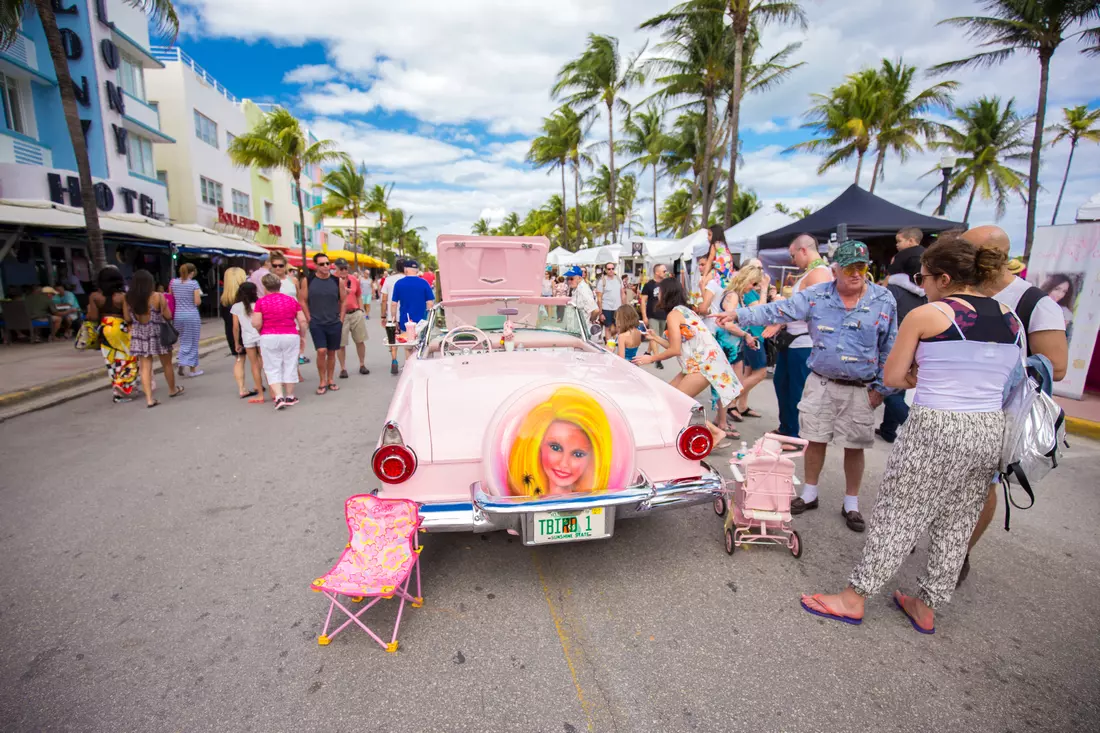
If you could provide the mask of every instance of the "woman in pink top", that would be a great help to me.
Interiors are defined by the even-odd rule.
[[[299,381],[298,370],[298,359],[301,338],[299,334],[305,332],[307,324],[298,301],[280,292],[281,280],[273,274],[267,274],[261,280],[267,294],[259,300],[253,308],[252,325],[260,334],[260,347],[265,372],[270,386],[275,395],[275,405],[276,411],[298,403],[298,398],[293,395],[294,385]]]

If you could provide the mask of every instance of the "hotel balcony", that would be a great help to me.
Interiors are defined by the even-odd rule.
[[[123,126],[132,133],[152,140],[157,143],[175,143],[174,139],[161,132],[159,110],[155,107],[125,92],[125,113],[123,117]]]
[[[0,163],[9,163],[52,167],[52,153],[50,148],[27,136],[0,127]]]

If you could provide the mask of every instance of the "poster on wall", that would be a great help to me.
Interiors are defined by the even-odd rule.
[[[1060,396],[1081,399],[1100,324],[1100,221],[1070,225],[1042,227],[1036,229],[1035,240],[1028,267],[1028,281],[1044,290],[1061,307],[1066,320],[1069,349],[1068,369],[1065,378],[1054,385],[1054,392]]]

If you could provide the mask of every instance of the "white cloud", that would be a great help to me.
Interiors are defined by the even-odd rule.
[[[318,40],[326,47],[328,63],[300,67],[287,74],[287,82],[310,84],[297,99],[297,88],[288,93],[322,136],[334,138],[357,160],[365,160],[375,177],[398,182],[393,196],[433,232],[468,228],[483,212],[524,211],[560,191],[559,176],[527,169],[523,161],[530,137],[555,105],[548,94],[558,68],[582,49],[589,31],[619,36],[624,56],[639,48],[648,35],[637,31],[638,23],[669,8],[671,0],[560,0],[554,3],[495,0],[420,0],[403,3],[364,3],[360,0],[187,0],[190,32],[249,41],[262,38],[287,46]],[[789,42],[803,43],[792,60],[808,62],[776,89],[747,97],[742,108],[742,128],[784,142],[745,150],[738,180],[769,201],[824,204],[851,183],[855,169],[842,167],[818,177],[819,156],[782,153],[815,92],[825,93],[859,68],[898,56],[921,68],[972,53],[977,46],[955,29],[935,24],[945,17],[980,13],[979,0],[922,0],[913,4],[887,0],[804,0],[809,28],[766,27],[763,53],[770,55]],[[963,103],[985,93],[1014,98],[1023,114],[1034,109],[1039,67],[1034,57],[1022,52],[999,68],[955,72],[947,76],[963,83],[956,99]],[[1072,41],[1056,53],[1051,70],[1048,125],[1067,104],[1087,102],[1095,97],[1095,61],[1079,55]],[[903,205],[915,207],[936,179],[919,177],[935,165],[938,155],[921,155],[904,164],[890,157],[879,192]],[[1064,220],[1100,186],[1100,145],[1079,147],[1061,211]],[[1066,149],[1045,151],[1038,221],[1048,222],[1064,168]],[[400,113],[416,119],[409,132],[381,130],[355,118],[380,111]],[[1010,206],[1003,225],[1022,242],[1023,205]],[[992,220],[992,206],[978,200],[970,220]],[[597,120],[588,142],[606,139],[606,122]],[[643,205],[647,230],[652,230],[650,204]],[[629,96],[638,101],[651,91],[648,87]],[[866,161],[863,178],[865,186],[873,161]],[[961,218],[962,203],[948,213]],[[647,174],[642,183],[647,196],[651,185]],[[661,199],[671,184],[662,182]]]
[[[337,77],[339,72],[328,64],[311,64],[309,65],[303,65],[289,71],[283,76],[283,82],[287,84],[312,84],[329,81]]]

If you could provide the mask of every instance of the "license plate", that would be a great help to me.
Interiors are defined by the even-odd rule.
[[[537,512],[532,514],[532,544],[541,544],[603,538],[609,536],[607,528],[607,513],[601,506],[592,509],[572,512]]]

